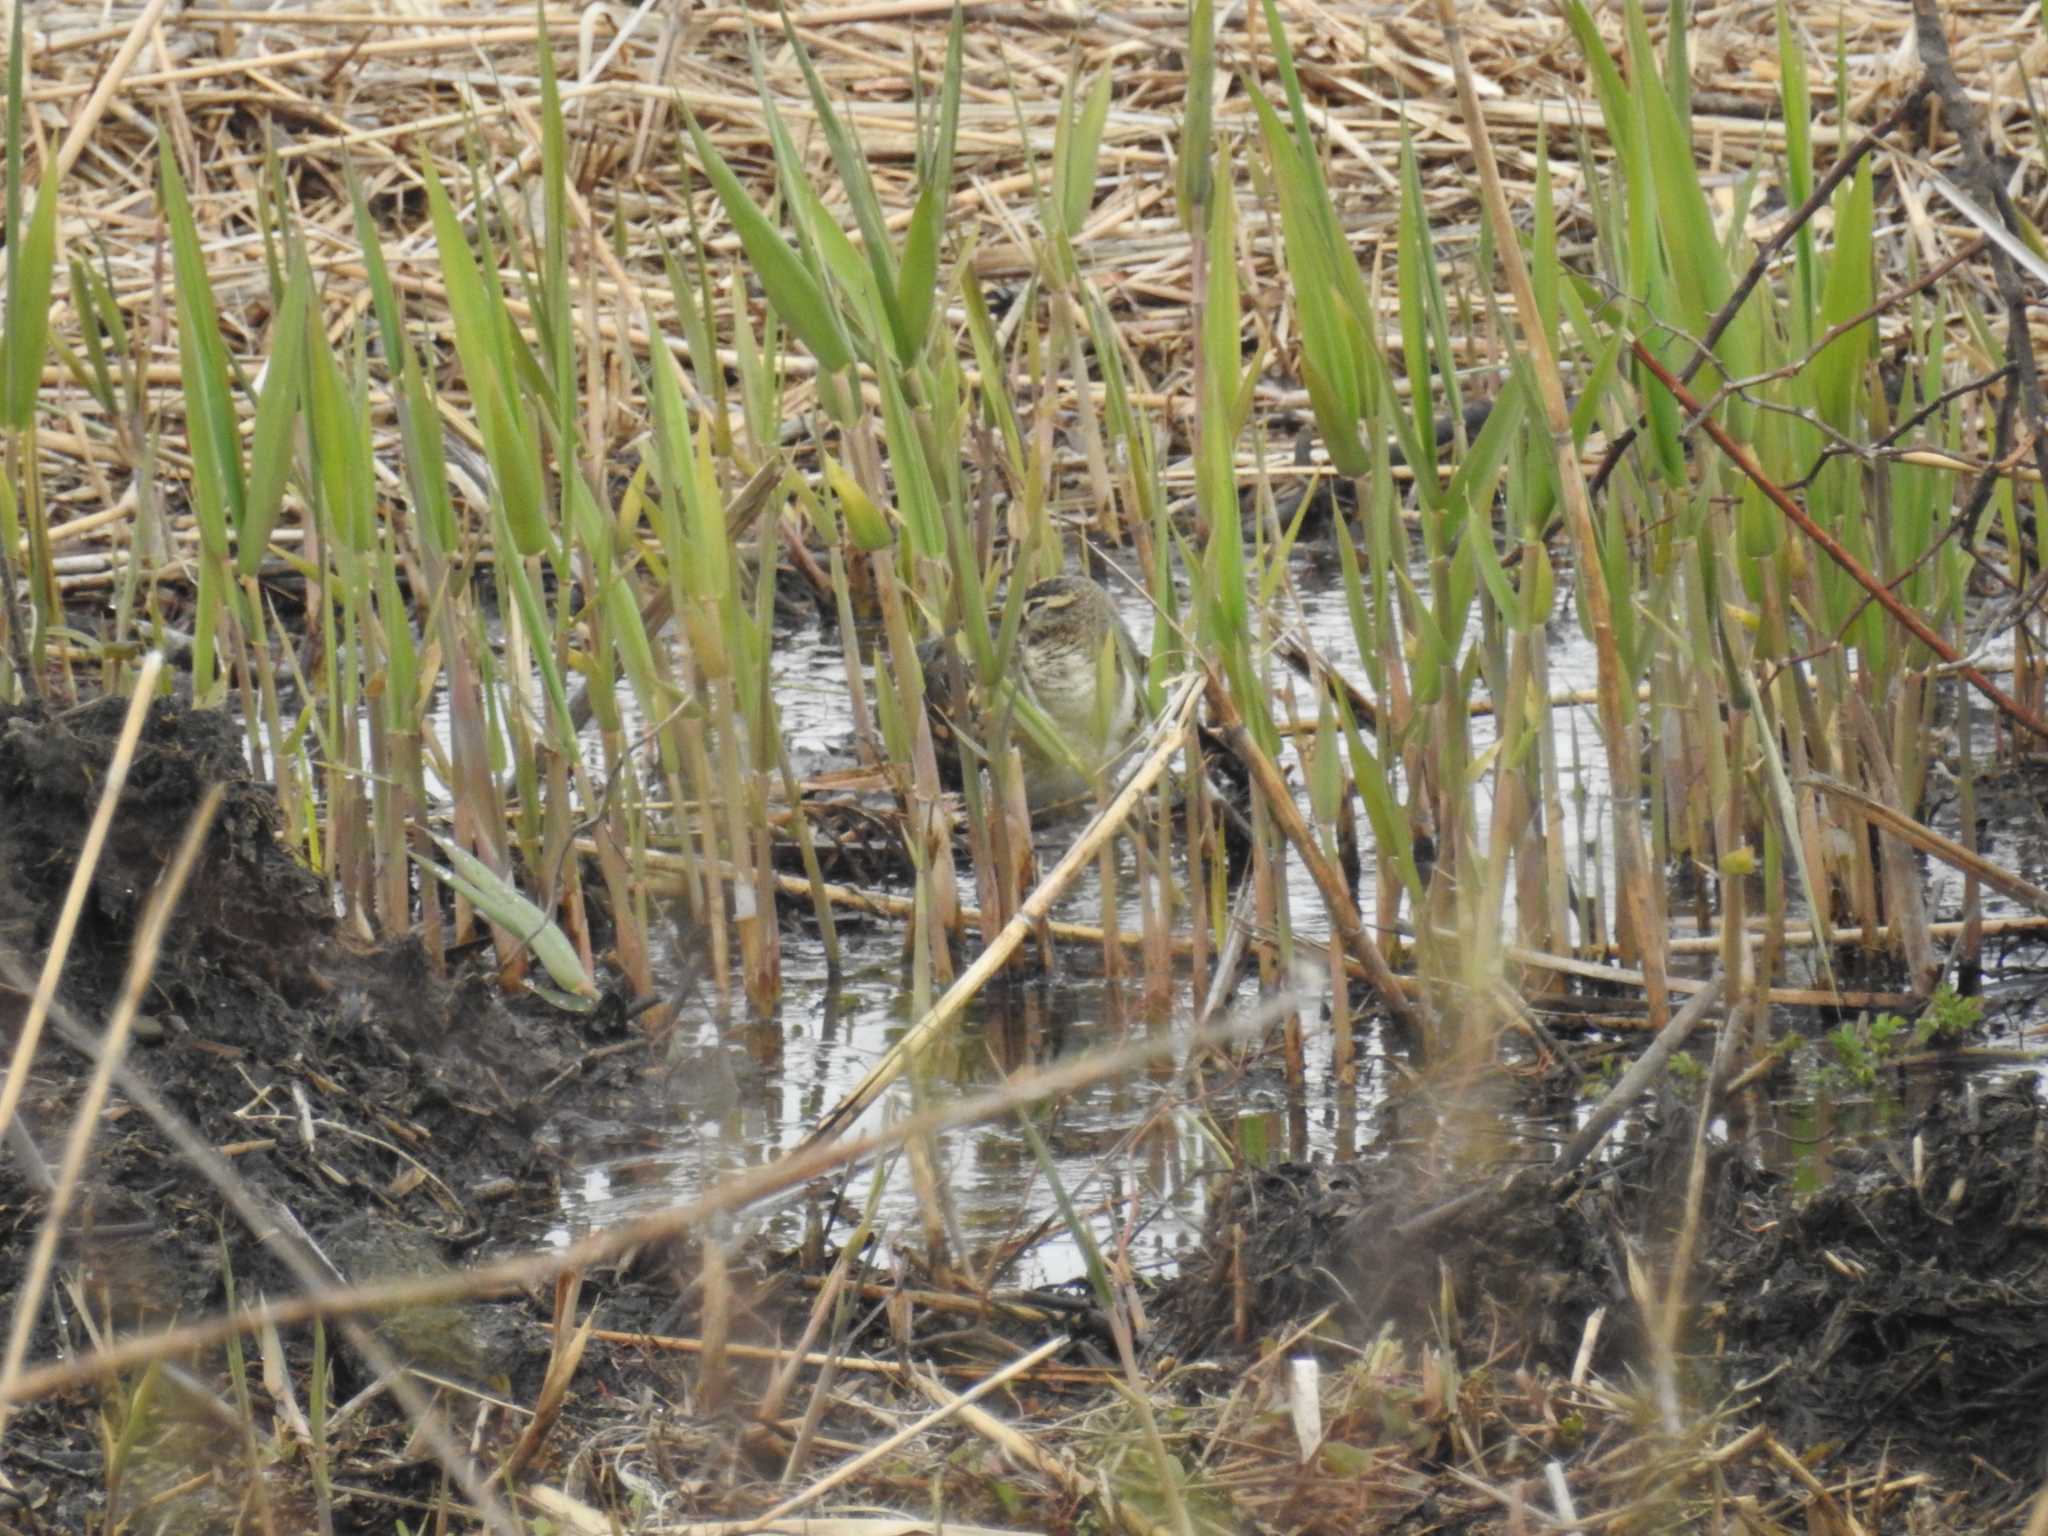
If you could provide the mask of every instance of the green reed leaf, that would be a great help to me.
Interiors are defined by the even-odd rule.
[[[856,217],[872,278],[872,289],[886,320],[885,332],[892,337],[899,356],[908,356],[912,341],[898,306],[897,266],[884,211],[868,170],[868,158],[850,126],[839,116],[785,5],[781,13],[786,38],[804,76],[820,128],[832,156],[839,180]],[[773,94],[766,86],[757,49],[754,58],[757,87],[769,111],[773,110]],[[799,186],[814,191],[810,178],[790,178],[785,166],[785,197]]]
[[[1175,178],[1176,205],[1183,227],[1192,231],[1205,219],[1207,205],[1213,193],[1215,62],[1214,0],[1191,0],[1188,9],[1190,43],[1186,64],[1187,83]]]
[[[280,511],[294,455],[294,439],[306,374],[307,319],[313,279],[302,249],[295,249],[273,330],[273,348],[257,403],[251,446],[249,489],[244,520],[237,532],[237,572],[245,578],[259,571],[270,535]],[[312,324],[320,324],[316,309]]]
[[[1848,186],[1839,189],[1834,200],[1834,247],[1830,253],[1815,334],[1822,334],[1868,310],[1874,301],[1874,196],[1869,157],[1860,162]],[[1815,358],[1812,367],[1814,395],[1822,418],[1841,431],[1852,431],[1855,424],[1855,397],[1876,344],[1875,320],[1865,320],[1835,339]]]
[[[599,989],[586,971],[573,944],[551,917],[513,884],[467,850],[429,828],[426,832],[449,862],[445,867],[416,853],[412,857],[421,867],[464,895],[494,923],[518,937],[540,961],[556,984],[579,998],[595,998]]]
[[[54,162],[47,164],[19,255],[10,244],[4,333],[0,333],[0,423],[19,432],[27,428],[35,412],[50,328],[50,300],[58,252],[57,185]]]
[[[230,389],[227,359],[206,265],[190,203],[171,146],[170,134],[160,138],[160,161],[165,215],[171,239],[179,331],[180,364],[193,466],[193,503],[204,550],[215,560],[227,559],[229,526],[243,521],[246,493],[235,410]]]
[[[1062,234],[1070,241],[1078,237],[1094,199],[1101,144],[1111,97],[1111,79],[1106,71],[1098,74],[1055,155],[1054,175],[1059,192],[1059,213]]]
[[[738,236],[759,282],[776,312],[828,372],[837,372],[851,365],[854,355],[821,283],[756,206],[711,141],[691,115],[687,124],[700,162]]]
[[[357,398],[329,342],[317,310],[308,317],[306,412],[316,482],[328,516],[330,535],[358,554],[367,552],[376,541],[374,477],[367,402]]]
[[[426,161],[424,175],[430,214],[460,357],[495,482],[496,499],[518,554],[536,556],[551,545],[544,479],[532,424],[517,393],[517,355],[525,350],[514,347],[507,333],[510,322],[501,300],[478,266],[457,215],[430,161]]]
[[[1407,817],[1401,813],[1395,793],[1380,761],[1366,745],[1347,697],[1337,690],[1335,700],[1348,750],[1353,780],[1366,807],[1375,842],[1383,857],[1390,857],[1412,903],[1419,905],[1423,895],[1419,868],[1415,860],[1412,830]]]

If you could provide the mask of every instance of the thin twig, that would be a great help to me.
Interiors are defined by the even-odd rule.
[[[1638,339],[1631,344],[1634,354],[1721,449],[1789,520],[1879,603],[1891,617],[1942,660],[1955,666],[1959,674],[2011,719],[2044,740],[2048,740],[2048,723],[1991,681],[1982,670],[1967,661],[1859,561],[1840,541],[1820,526],[1763,471],[1749,451],[1712,418],[1701,411],[1699,402]]]

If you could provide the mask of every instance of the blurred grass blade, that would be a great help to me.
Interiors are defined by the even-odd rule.
[[[415,853],[413,857],[420,866],[466,896],[487,917],[525,942],[557,984],[578,997],[593,998],[598,992],[569,939],[539,906],[480,860],[451,841],[429,830],[428,834],[453,867],[444,867]]]
[[[1105,70],[1096,76],[1077,114],[1071,113],[1073,98],[1071,88],[1056,139],[1054,172],[1057,190],[1060,232],[1069,242],[1077,237],[1093,203],[1101,143],[1110,102],[1110,76]]]
[[[377,541],[376,499],[368,401],[353,390],[329,342],[317,307],[306,313],[308,357],[306,413],[316,475],[322,486],[322,500],[330,520],[329,533],[357,555],[368,552]]]
[[[1318,199],[1320,182],[1308,172],[1301,147],[1290,138],[1283,123],[1262,98],[1254,96],[1280,203],[1289,288],[1298,313],[1303,379],[1327,451],[1339,474],[1355,480],[1368,472],[1371,460],[1361,434],[1364,411],[1364,391],[1355,347],[1356,327],[1347,321],[1338,265],[1351,260],[1348,252],[1331,249]]]
[[[897,306],[903,330],[897,354],[906,365],[914,362],[927,347],[939,295],[938,255],[952,188],[952,167],[959,116],[964,42],[964,12],[956,2],[949,30],[938,126],[927,153],[921,156],[919,195],[907,227],[898,278]]]
[[[1792,207],[1802,207],[1813,190],[1812,104],[1806,57],[1784,0],[1779,0],[1776,16],[1782,114],[1786,137],[1785,151],[1786,201]],[[1797,288],[1793,302],[1785,307],[1785,319],[1793,328],[1791,338],[1794,349],[1804,351],[1812,331],[1810,319],[1816,296],[1814,245],[1810,223],[1802,222],[1795,236],[1795,268]]]
[[[26,429],[34,413],[48,341],[51,293],[58,251],[57,182],[54,165],[46,165],[31,219],[18,251],[10,241],[5,329],[0,338],[0,424],[17,431]],[[15,9],[18,26],[21,6]]]
[[[784,3],[778,2],[785,35],[807,84],[817,118],[860,231],[876,299],[896,355],[906,362],[915,356],[922,338],[914,333],[901,307],[908,283],[899,279],[898,265],[881,203],[868,170],[868,159],[857,138],[838,114]],[[755,60],[757,87],[766,99],[769,95],[757,50]],[[938,218],[936,211],[927,223],[927,236],[935,253]],[[927,180],[925,190],[933,195],[936,206],[943,199],[946,190]]]
[[[1815,331],[1820,336],[1869,309],[1875,297],[1873,250],[1874,197],[1869,158],[1861,160],[1849,185],[1836,193],[1834,200],[1834,247],[1830,254]],[[1854,398],[1876,346],[1876,321],[1866,320],[1830,342],[1813,361],[1814,393],[1822,418],[1839,431],[1848,432],[1855,428]]]
[[[449,489],[442,429],[430,382],[403,330],[399,305],[378,232],[358,180],[350,178],[355,227],[370,286],[388,369],[398,382],[398,414],[404,449],[403,459],[407,485],[412,498],[417,536],[429,553],[444,560],[456,550],[456,520]]]
[[[533,431],[516,394],[514,349],[504,332],[509,320],[477,264],[453,207],[430,160],[422,162],[429,209],[455,331],[456,347],[469,386],[503,516],[519,555],[538,555],[550,545],[542,469]]]
[[[56,198],[58,181],[54,160],[47,161],[26,235],[21,227],[21,204],[26,172],[25,6],[17,3],[12,9],[8,58],[5,160],[5,210],[6,294],[4,332],[0,332],[0,423],[20,432],[28,426],[40,385],[40,373],[48,336],[49,302],[56,257]]]
[[[1190,42],[1187,63],[1187,84],[1183,119],[1176,161],[1175,189],[1177,209],[1183,227],[1191,231],[1202,225],[1214,187],[1212,167],[1213,153],[1215,74],[1214,0],[1191,0],[1188,9]]]
[[[226,354],[205,261],[187,191],[166,132],[160,139],[160,160],[165,214],[172,244],[181,374],[193,466],[193,504],[205,552],[217,560],[227,559],[229,524],[240,525],[244,518],[246,489]]]

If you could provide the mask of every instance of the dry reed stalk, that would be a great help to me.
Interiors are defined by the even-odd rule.
[[[1936,832],[1870,794],[1825,775],[1814,774],[1799,781],[1847,805],[1887,835],[1922,852],[2043,915],[2048,915],[2048,893],[1954,840]]]
[[[1117,1499],[1106,1487],[1040,1446],[1033,1438],[948,1392],[934,1380],[919,1376],[913,1380],[933,1400],[943,1405],[959,1404],[963,1422],[997,1446],[1006,1457],[1053,1480],[1072,1497],[1101,1499],[1109,1516],[1132,1536],[1171,1536],[1170,1529],[1154,1522],[1128,1501]]]
[[[1518,964],[1609,985],[1647,989],[1647,980],[1641,972],[1614,965],[1605,965],[1578,958],[1554,955],[1520,946],[1506,946],[1505,957]],[[1771,986],[1763,991],[1764,1000],[1779,1005],[1805,1007],[1887,1007],[1908,1006],[1917,1000],[1915,993],[1850,992],[1834,988],[1817,989]],[[1682,996],[1698,995],[1714,984],[1708,980],[1671,974],[1667,979],[1671,991]],[[1725,952],[1727,946],[1725,936],[1711,949],[1700,949],[1699,953]]]
[[[559,1418],[576,1371],[591,1338],[596,1318],[595,1307],[579,1326],[574,1315],[583,1277],[577,1270],[556,1277],[549,1357],[545,1376],[531,1415],[515,1446],[494,1477],[511,1484],[538,1453]]]
[[[1199,676],[1183,680],[1153,731],[1147,750],[1114,796],[1095,816],[999,933],[933,1005],[821,1119],[802,1146],[814,1150],[841,1135],[926,1045],[955,1021],[987,982],[999,973],[1083,867],[1116,835],[1151,786],[1163,776],[1188,734],[1194,706],[1202,691]]]
[[[902,1368],[899,1362],[847,1355],[731,1342],[727,1346],[730,1359],[782,1364],[786,1370],[833,1368],[874,1375],[900,1376]],[[705,1346],[701,1339],[596,1328],[591,1335],[594,1340],[659,1352],[700,1353]],[[1032,1379],[1055,1385],[1099,1387],[1113,1378],[1109,1368],[1089,1366],[1042,1366],[1031,1372]],[[979,1364],[940,1362],[933,1367],[943,1375],[972,1380],[984,1379],[995,1367]]]
[[[778,1523],[783,1517],[805,1507],[872,1464],[965,1410],[969,1405],[1065,1348],[1069,1341],[1063,1334],[1043,1343],[975,1385],[966,1394],[941,1396],[939,1409],[891,1434],[761,1515],[737,1528],[741,1531],[758,1531]],[[946,1393],[943,1387],[934,1387],[935,1393]]]
[[[1662,1027],[1655,1042],[1633,1062],[1627,1072],[1592,1111],[1548,1171],[1554,1181],[1563,1180],[1592,1154],[1601,1140],[1626,1111],[1661,1075],[1671,1058],[1719,999],[1724,979],[1717,975]]]

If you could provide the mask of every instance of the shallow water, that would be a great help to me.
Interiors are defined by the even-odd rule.
[[[1034,1118],[1057,1176],[1105,1250],[1123,1250],[1139,1273],[1164,1270],[1201,1228],[1204,1176],[1222,1166],[1225,1142],[1261,1161],[1429,1145],[1448,1158],[1547,1158],[1588,1104],[1569,1105],[1545,1121],[1494,1113],[1485,1085],[1463,1085],[1454,1104],[1409,1091],[1390,1097],[1390,1055],[1372,1025],[1360,1023],[1358,1085],[1349,1103],[1339,1102],[1331,1059],[1327,963],[1313,956],[1292,980],[1307,1043],[1307,1097],[1290,1105],[1276,1052],[1268,1051],[1235,1080],[1209,1083],[1197,1114],[1179,1060],[1077,1094]],[[833,979],[803,924],[785,923],[781,1009],[770,1022],[717,1017],[685,943],[670,953],[665,983],[689,1000],[667,1064],[612,1123],[561,1128],[560,1149],[578,1171],[566,1184],[556,1240],[695,1194],[723,1173],[788,1151],[913,1021],[899,924],[841,919],[844,973]],[[1099,949],[1064,947],[1056,978],[1003,982],[975,1000],[955,1034],[930,1052],[918,1086],[899,1083],[869,1117],[907,1112],[920,1092],[948,1101],[991,1087],[1017,1065],[1048,1062],[1153,1029],[1184,1040],[1195,1010],[1183,978],[1164,1018],[1139,1013],[1136,981],[1105,983]],[[938,1178],[950,1203],[951,1245],[1009,1256],[985,1278],[996,1285],[1070,1282],[1085,1269],[1027,1138],[1013,1121],[964,1129],[942,1140]],[[814,628],[778,639],[776,666],[786,733],[801,764],[844,752],[850,730],[837,636]],[[1560,757],[1568,819],[1583,827],[1566,860],[1580,888],[1613,889],[1607,847],[1608,789],[1590,706],[1560,716]],[[1810,1095],[1765,1117],[1754,1144],[1758,1156],[1809,1179],[1841,1138],[1888,1122],[1885,1109],[1819,1109]],[[1333,576],[1307,555],[1295,560],[1304,624],[1317,646],[1361,683],[1347,610]],[[902,1162],[891,1164],[880,1202],[882,1241],[922,1251],[927,1206]],[[2048,866],[2048,819],[2036,813],[1995,824],[1987,853],[2029,876]],[[1595,685],[1595,655],[1573,622],[1554,626],[1550,682],[1558,693]],[[1298,861],[1290,861],[1290,899],[1299,932],[1321,938],[1321,900]],[[745,1225],[792,1243],[803,1229],[805,1197],[793,1197]],[[1099,916],[1100,893],[1092,870],[1078,881],[1054,916],[1087,922]],[[1938,865],[1928,870],[1933,915],[1951,916],[1961,902],[1961,880]],[[1126,849],[1118,884],[1126,927],[1136,927],[1135,872]],[[1040,830],[1040,858],[1049,865],[1077,830],[1073,824]],[[870,1188],[863,1173],[843,1191],[842,1219],[855,1220]],[[1134,634],[1149,634],[1150,615],[1134,601],[1127,612]],[[1492,743],[1492,721],[1474,720],[1474,754]],[[1241,983],[1235,1007],[1255,1010],[1257,983]],[[1929,1091],[1925,1074],[1903,1088],[1908,1101]],[[1987,916],[2011,906],[1987,895]]]

